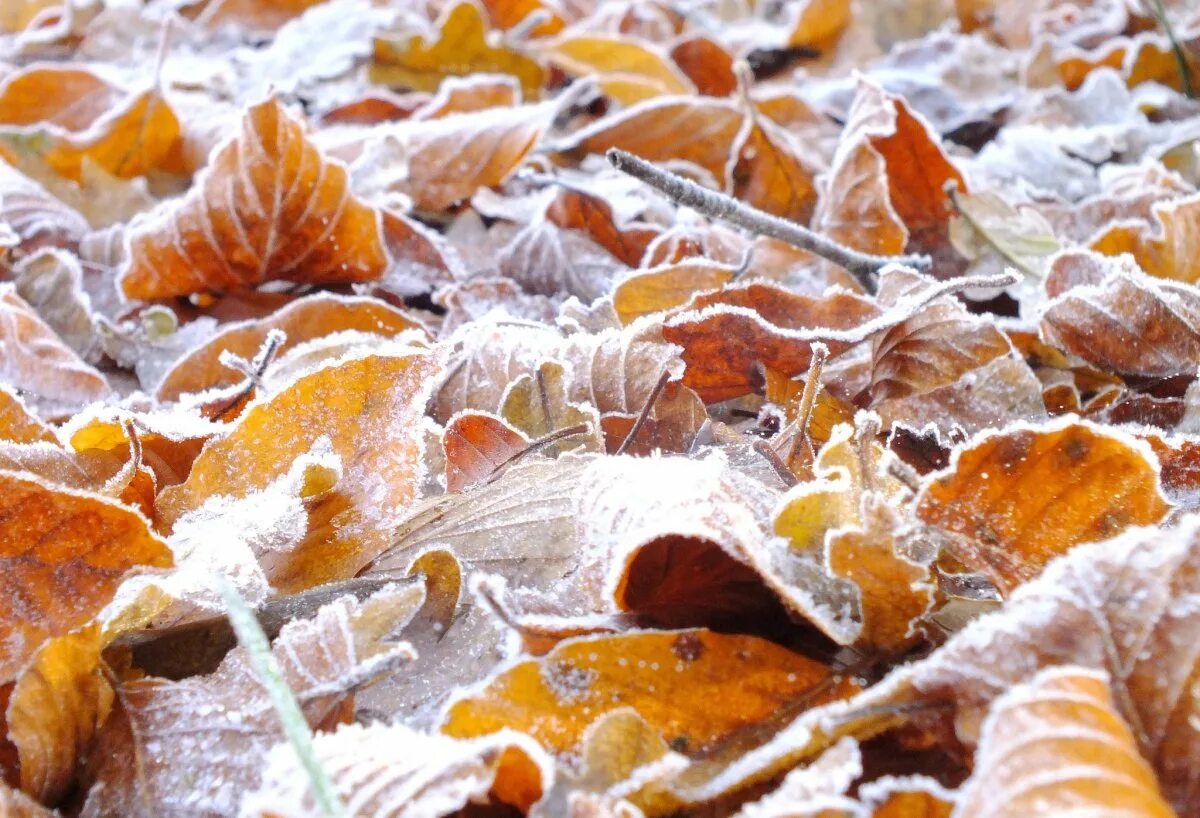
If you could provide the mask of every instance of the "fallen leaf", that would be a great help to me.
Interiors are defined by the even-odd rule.
[[[359,297],[343,297],[321,293],[298,299],[264,318],[227,325],[205,343],[177,359],[159,383],[156,394],[161,401],[178,400],[183,394],[236,385],[245,375],[221,363],[222,355],[234,355],[246,360],[252,359],[273,329],[282,331],[286,337],[275,350],[276,357],[281,357],[289,350],[309,340],[349,330],[389,337],[422,325],[401,311],[379,300]]]
[[[1049,342],[1105,370],[1123,374],[1168,377],[1192,372],[1200,352],[1200,300],[1189,286],[1146,276],[1128,257],[1106,258],[1090,252],[1072,252],[1056,257],[1045,284],[1049,298],[1042,315],[1042,331]]]
[[[672,59],[692,82],[701,94],[718,97],[730,96],[737,88],[737,80],[733,66],[733,57],[718,42],[704,35],[691,35],[673,46],[670,53]]]
[[[295,458],[312,450],[322,439],[341,464],[342,472],[328,494],[311,510],[306,539],[289,552],[278,555],[271,579],[276,588],[295,591],[326,581],[352,576],[387,546],[390,527],[400,520],[404,507],[416,497],[422,469],[418,421],[427,396],[428,382],[439,366],[431,356],[418,350],[402,349],[337,362],[298,378],[283,390],[247,408],[227,436],[210,442],[197,458],[185,483],[165,489],[156,501],[160,521],[167,528],[214,496],[247,497],[287,473]]]
[[[407,812],[427,810],[429,815],[446,815],[475,804],[505,805],[525,813],[540,798],[553,777],[552,762],[535,742],[519,732],[505,731],[472,740],[460,740],[417,732],[400,724],[345,725],[315,738],[314,751],[319,763],[328,770],[339,795],[354,806],[356,816],[399,816]],[[298,758],[290,745],[281,744],[269,751],[261,786],[245,796],[241,815],[294,818],[310,815],[315,807]],[[363,794],[361,781],[371,780],[370,794]]]
[[[208,166],[182,200],[165,203],[131,229],[128,260],[119,282],[126,296],[150,300],[213,290],[222,291],[275,279],[332,283],[375,279],[389,263],[380,232],[379,214],[350,194],[346,169],[322,156],[306,137],[302,125],[287,113],[275,97],[248,108],[238,137],[216,150]]]
[[[72,350],[64,344],[54,332],[16,292],[14,285],[0,283],[0,348],[5,352],[0,368],[0,378],[27,401],[42,410],[52,412],[78,408],[109,395],[111,390],[103,375],[85,362]]]
[[[110,600],[125,573],[139,566],[164,567],[171,565],[171,554],[165,543],[151,532],[145,517],[119,503],[91,493],[60,488],[35,477],[4,470],[0,475],[0,518],[7,590],[10,598],[23,600],[21,605],[10,609],[3,624],[6,649],[0,659],[0,677],[11,679],[47,639],[64,635],[86,623]]]
[[[0,440],[19,443],[48,442],[52,443],[56,441],[53,431],[36,416],[26,405],[19,395],[6,385],[0,385]]]
[[[926,481],[917,500],[917,513],[924,521],[960,535],[949,547],[956,558],[986,575],[1005,593],[1038,575],[1050,560],[1082,543],[1106,539],[1132,526],[1157,524],[1170,509],[1159,487],[1157,460],[1146,445],[1118,432],[1069,417],[1038,426],[983,434],[954,452],[950,467]]]
[[[1140,267],[1154,277],[1194,283],[1200,278],[1200,267],[1196,267],[1194,250],[1200,223],[1200,196],[1192,195],[1155,204],[1153,211],[1156,224],[1136,222],[1131,224],[1119,222],[1110,226],[1090,242],[1091,248],[1106,255],[1132,254]]]
[[[446,490],[452,492],[463,491],[493,475],[495,471],[529,446],[529,438],[501,418],[481,413],[465,413],[457,415],[446,424],[442,439],[446,462]]]
[[[437,25],[436,40],[417,35],[394,41],[379,38],[375,42],[375,52],[369,75],[372,82],[434,92],[444,78],[450,76],[465,76],[477,73],[501,73],[513,75],[519,80],[526,95],[532,99],[538,96],[543,80],[543,70],[536,62],[518,51],[490,44],[487,36],[487,26],[478,6],[470,2],[462,2],[449,8]]]
[[[236,815],[243,795],[255,789],[261,779],[263,756],[285,736],[262,681],[256,675],[243,647],[232,650],[215,673],[174,682],[150,677],[124,681],[116,687],[116,707],[102,729],[89,764],[91,790],[80,814],[93,818],[106,815],[194,814],[198,797],[209,814]],[[286,624],[274,644],[272,655],[311,727],[337,723],[346,697],[412,658],[407,644],[388,641],[387,636],[409,619],[420,605],[420,588],[392,586],[361,602],[345,596],[322,607],[312,618]]]
[[[653,47],[625,37],[595,35],[571,34],[557,39],[542,46],[541,51],[550,61],[568,73],[577,76],[591,78],[607,94],[620,104],[630,105],[653,97],[688,94],[692,89],[691,84],[679,69]]]
[[[623,325],[627,325],[644,316],[668,311],[688,303],[693,296],[720,289],[734,280],[735,271],[723,265],[719,265],[700,259],[689,259],[681,262],[662,265],[646,270],[635,271],[618,283],[612,291],[613,306]]]
[[[957,809],[968,814],[983,812],[1002,818],[1059,809],[1092,809],[1166,818],[1176,815],[1161,795],[1153,769],[1142,757],[1136,736],[1119,715],[1105,673],[1067,666],[1043,670],[1028,682],[1013,688],[995,701],[981,731],[975,771],[962,791]]]

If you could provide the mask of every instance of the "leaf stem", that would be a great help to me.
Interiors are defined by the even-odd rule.
[[[614,454],[622,455],[635,440],[642,427],[648,418],[650,413],[669,379],[670,375],[669,370],[664,370],[648,397],[641,411],[638,415],[634,423]]]
[[[245,650],[252,668],[266,689],[286,735],[307,775],[310,787],[319,810],[327,818],[348,818],[349,814],[338,796],[331,780],[316,756],[308,723],[290,688],[285,681],[265,635],[254,613],[238,591],[222,576],[217,580],[226,605],[228,618],[240,643]]]
[[[881,256],[862,253],[792,222],[770,214],[718,192],[705,188],[630,153],[616,148],[610,148],[605,155],[613,166],[658,190],[680,205],[688,207],[712,218],[721,219],[758,234],[781,240],[833,262],[849,271],[870,294],[875,292],[877,275],[884,266],[891,264],[905,265],[921,271],[928,270],[931,265],[930,257],[917,255]]]

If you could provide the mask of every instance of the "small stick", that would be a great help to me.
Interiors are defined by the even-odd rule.
[[[219,357],[219,363],[244,375],[245,379],[236,393],[227,400],[213,415],[213,420],[219,420],[242,401],[252,390],[261,388],[264,375],[287,336],[281,329],[270,329],[259,350],[252,359],[248,361],[223,349]]]
[[[793,487],[799,482],[795,475],[781,459],[768,442],[764,440],[757,440],[751,447],[766,460],[787,488]]]
[[[614,455],[622,455],[634,441],[648,417],[653,407],[669,379],[670,374],[668,370],[664,370],[648,397],[642,409],[631,428],[616,451]]]
[[[752,232],[781,240],[833,262],[849,271],[870,294],[875,292],[877,274],[887,264],[900,264],[922,271],[929,269],[932,263],[930,257],[917,255],[881,256],[861,253],[797,224],[765,212],[718,192],[705,188],[630,153],[616,148],[610,148],[605,155],[613,166],[658,190],[680,205],[689,207],[712,218],[722,219]]]
[[[531,442],[527,447],[516,453],[495,467],[483,484],[490,483],[497,479],[507,468],[524,457],[564,438],[586,433],[591,427],[586,422],[572,426],[560,429]]]
[[[786,454],[781,459],[790,467],[796,453],[796,445],[802,438],[805,443],[811,459],[815,462],[815,452],[808,430],[816,399],[821,387],[820,381],[824,365],[829,353],[828,347],[820,342],[814,342],[811,346],[811,359],[806,381],[802,392],[797,414]]]

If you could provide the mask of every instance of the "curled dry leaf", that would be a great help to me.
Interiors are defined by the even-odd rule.
[[[223,291],[276,279],[330,283],[378,279],[389,262],[382,238],[378,213],[351,194],[345,168],[321,155],[308,139],[301,124],[290,116],[275,97],[248,108],[238,137],[218,148],[190,191],[181,200],[165,203],[132,228],[129,238],[129,258],[119,280],[124,293],[131,298],[154,299],[210,291]]]
[[[65,409],[78,409],[87,404],[107,397],[110,393],[109,385],[103,375],[84,361],[66,345],[17,293],[13,284],[0,283],[0,351],[0,379],[29,403],[51,413]]]
[[[80,767],[87,756],[97,730],[107,717],[112,704],[113,692],[100,667],[101,633],[96,623],[76,631],[50,639],[42,645],[18,678],[9,698],[5,718],[9,741],[17,748],[21,789],[46,804],[57,804],[73,785]]]
[[[963,177],[947,157],[930,127],[899,98],[864,79],[859,81],[857,92],[830,174],[828,195],[816,220],[821,228],[836,239],[864,251],[887,254],[904,250],[933,253],[947,245],[953,207],[946,188],[949,183],[963,189]]]
[[[402,725],[377,723],[366,726],[348,724],[314,738],[314,752],[319,764],[329,773],[335,789],[357,818],[399,818],[418,815],[446,816],[472,805],[506,805],[524,814],[539,800],[553,778],[552,763],[543,750],[525,734],[507,730],[471,740],[460,740],[417,732]],[[290,745],[280,744],[270,751],[260,787],[246,796],[241,816],[268,818],[306,818],[316,809],[299,760]],[[363,781],[372,782],[368,790],[361,786]]]
[[[956,815],[983,815],[1006,818],[1060,810],[1088,810],[1174,818],[1175,813],[1161,795],[1153,769],[1140,754],[1137,738],[1118,713],[1105,673],[1067,666],[1044,669],[1028,682],[1014,688],[996,700],[982,728],[974,773],[960,796]]]
[[[102,729],[88,769],[93,786],[80,814],[92,818],[109,815],[145,816],[167,814],[236,816],[243,793],[253,790],[260,781],[262,756],[285,737],[263,682],[256,675],[244,647],[232,650],[213,674],[174,681],[149,677],[124,681],[116,686],[116,708]],[[322,607],[311,619],[293,621],[282,629],[271,653],[311,727],[341,722],[347,697],[412,658],[408,645],[387,639],[417,611],[422,596],[418,586],[391,586],[360,602],[347,595]],[[135,766],[124,759],[139,758]]]
[[[1145,444],[1118,432],[1069,417],[1038,426],[983,434],[954,452],[949,468],[926,481],[917,500],[916,512],[924,521],[961,536],[948,545],[956,559],[987,576],[1005,592],[1036,576],[1051,559],[1081,543],[1110,538],[1131,526],[1157,524],[1170,510],[1159,486],[1158,460]]]
[[[702,259],[686,259],[682,262],[665,264],[650,269],[633,272],[614,287],[612,294],[613,306],[623,325],[627,325],[644,316],[667,311],[687,304],[693,296],[721,289],[734,279],[735,271],[728,266],[712,263]]]
[[[1194,283],[1200,278],[1200,268],[1195,264],[1197,241],[1200,236],[1200,197],[1195,194],[1156,204],[1153,209],[1156,225],[1139,222],[1116,223],[1094,238],[1090,247],[1106,255],[1132,254],[1142,269],[1154,277]]]
[[[442,119],[405,122],[379,129],[379,136],[372,137],[352,166],[356,187],[366,194],[400,193],[409,198],[417,207],[435,211],[447,209],[458,202],[470,198],[478,188],[497,185],[509,178],[538,143],[550,125],[555,112],[555,103],[543,103],[538,105],[516,106],[448,116]]]
[[[423,470],[419,421],[438,362],[429,354],[413,349],[400,349],[336,362],[300,377],[276,394],[249,407],[226,436],[210,442],[197,458],[185,483],[165,489],[156,503],[162,524],[167,528],[217,494],[240,499],[261,490],[288,473],[294,460],[322,443],[341,462],[341,473],[334,484],[311,504],[306,538],[289,552],[279,555],[271,581],[282,590],[298,590],[326,581],[351,576],[387,546],[389,528],[400,520],[403,508],[416,497]]]
[[[165,374],[156,391],[159,400],[177,400],[184,394],[233,385],[243,379],[243,374],[220,363],[223,354],[232,354],[248,361],[259,351],[271,330],[283,331],[285,338],[275,349],[276,358],[281,357],[290,349],[308,340],[348,330],[388,337],[421,325],[399,310],[375,298],[345,297],[321,293],[298,299],[264,318],[228,325],[203,344],[179,358]]]
[[[167,545],[151,531],[145,517],[127,507],[99,495],[59,487],[34,477],[4,470],[0,475],[0,540],[5,545],[0,555],[8,598],[21,601],[21,605],[9,608],[2,624],[5,648],[0,657],[0,677],[11,680],[45,640],[63,635],[87,623],[111,598],[126,572],[139,566],[166,567],[173,561]]]
[[[1127,256],[1109,259],[1090,252],[1070,252],[1056,257],[1046,281],[1047,293],[1051,298],[1042,315],[1041,330],[1050,343],[1106,370],[1122,374],[1163,377],[1193,373],[1200,358],[1200,298],[1193,287],[1146,276]]]

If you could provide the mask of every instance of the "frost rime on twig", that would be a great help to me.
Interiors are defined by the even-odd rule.
[[[929,257],[916,255],[882,256],[861,253],[795,223],[767,213],[716,191],[710,190],[670,172],[626,151],[611,147],[605,155],[613,166],[658,190],[680,205],[688,207],[712,218],[722,219],[757,234],[779,239],[834,263],[849,271],[870,294],[876,291],[876,280],[881,269],[890,264],[899,264],[924,272],[932,265]]]

